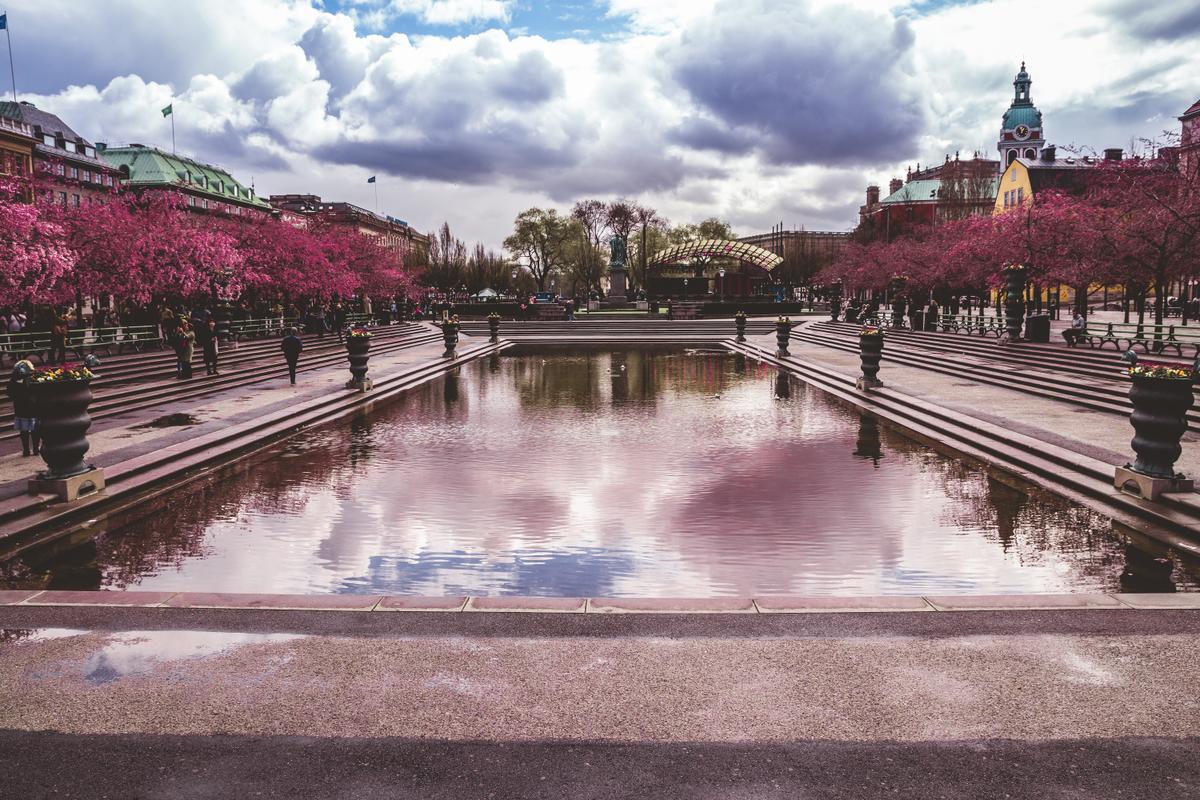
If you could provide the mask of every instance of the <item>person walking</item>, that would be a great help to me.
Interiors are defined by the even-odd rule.
[[[192,359],[194,355],[196,336],[189,322],[185,319],[179,319],[174,344],[177,357],[177,378],[182,379],[192,379]]]
[[[55,316],[51,327],[50,344],[48,363],[53,364],[65,364],[67,359],[67,339],[69,327],[67,315]]]
[[[345,304],[340,301],[334,306],[333,313],[334,323],[337,333],[339,343],[344,343],[344,338],[347,320],[348,316],[348,312]]]
[[[302,339],[298,336],[295,328],[289,328],[286,335],[281,342],[281,348],[287,363],[290,381],[292,385],[296,385],[296,375],[298,360],[304,347]]]
[[[23,456],[40,455],[40,433],[37,420],[31,378],[34,370],[31,362],[23,358],[15,364],[8,383],[8,393],[13,405],[14,427],[18,433],[22,446]]]
[[[198,330],[197,339],[202,348],[202,352],[207,375],[218,375],[219,337],[217,331],[216,320],[210,317],[207,322]]]

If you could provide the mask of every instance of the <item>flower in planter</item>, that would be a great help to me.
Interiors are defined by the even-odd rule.
[[[372,334],[368,330],[361,328],[352,328],[348,335],[351,338],[371,338]]]
[[[39,384],[60,383],[88,380],[96,376],[86,365],[65,365],[58,367],[45,367],[35,370],[30,377],[31,382]]]
[[[1167,363],[1143,361],[1139,361],[1128,367],[1128,374],[1132,377],[1152,378],[1187,381],[1195,381],[1197,375],[1196,368]]]
[[[883,332],[882,328],[873,326],[865,326],[860,329],[859,337],[883,337]]]

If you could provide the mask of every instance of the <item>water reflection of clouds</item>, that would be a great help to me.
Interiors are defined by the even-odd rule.
[[[626,353],[625,370],[614,377],[610,352],[558,357],[536,354],[464,365],[449,389],[444,381],[425,384],[375,415],[303,435],[283,448],[292,458],[265,459],[182,507],[177,529],[205,543],[177,549],[174,562],[145,564],[140,588],[411,593],[689,595],[776,593],[855,594],[1052,591],[1112,587],[1111,543],[1089,534],[1108,523],[1089,512],[1036,500],[990,482],[984,474],[877,427],[801,383],[792,384],[787,399],[776,398],[774,371],[749,365],[740,375],[731,356]],[[115,533],[130,547],[149,533],[136,527]],[[165,546],[145,548],[157,560]]]

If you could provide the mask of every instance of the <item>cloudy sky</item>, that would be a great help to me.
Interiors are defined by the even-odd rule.
[[[174,104],[179,150],[228,168],[263,194],[303,192],[375,206],[367,176],[378,175],[380,209],[428,231],[447,219],[460,237],[498,246],[517,212],[532,205],[566,206],[583,196],[628,197],[653,205],[677,223],[721,215],[741,234],[763,232],[781,220],[790,228],[845,230],[853,227],[865,185],[903,174],[906,164],[937,162],[953,151],[993,150],[1019,61],[1027,60],[1050,142],[1103,149],[1179,127],[1175,117],[1200,96],[1200,6],[1192,0],[591,0],[551,3],[532,0],[194,0],[8,0],[19,94],[58,115],[92,141],[170,145],[170,128],[159,109]]]

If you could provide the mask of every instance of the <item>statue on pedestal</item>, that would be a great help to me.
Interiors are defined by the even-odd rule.
[[[626,301],[627,291],[626,260],[627,256],[626,241],[623,236],[615,235],[610,240],[610,259],[609,263],[610,279],[609,299],[622,302]]]

